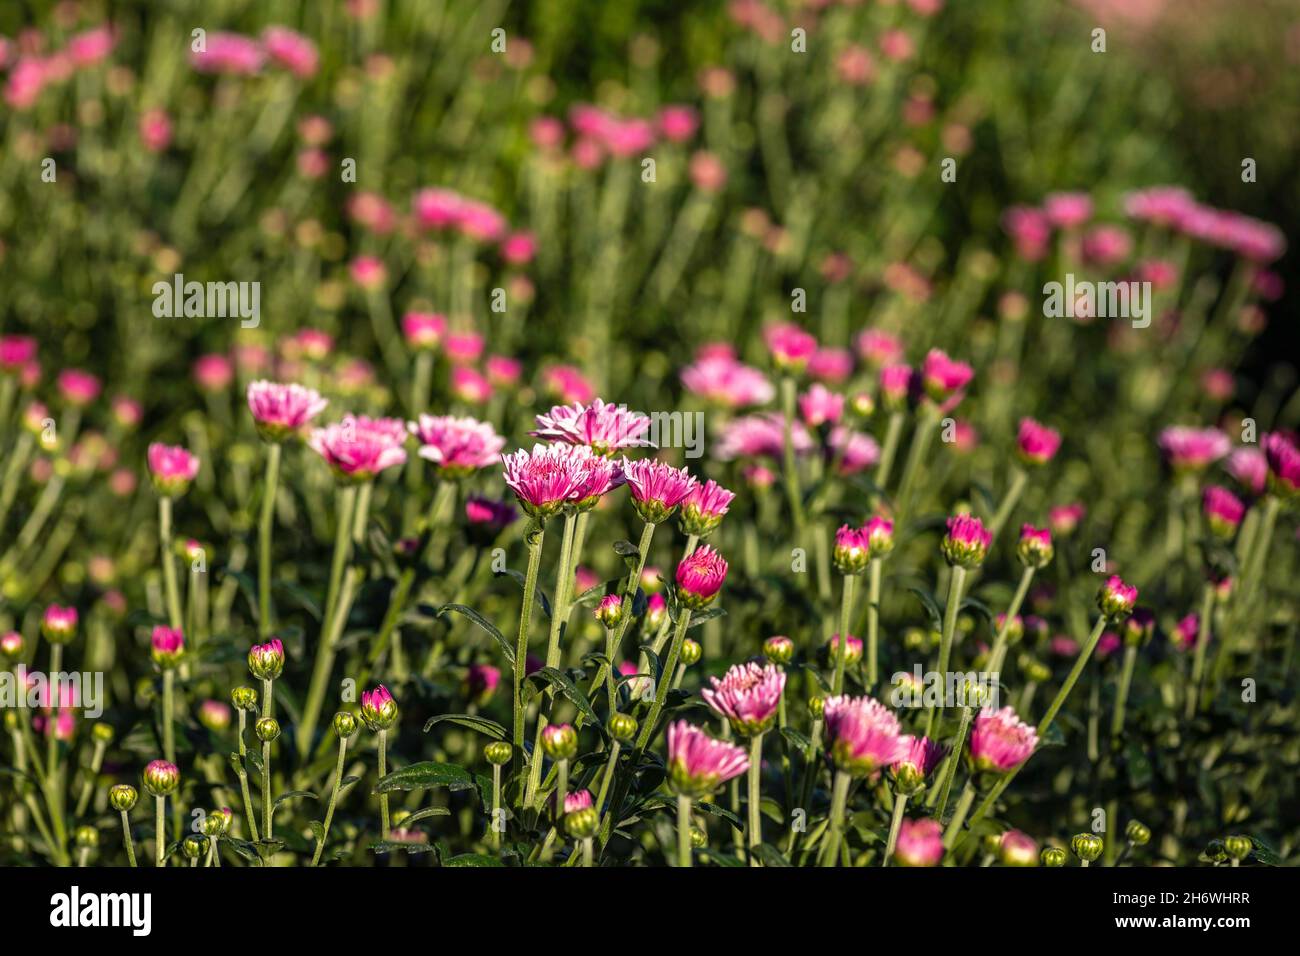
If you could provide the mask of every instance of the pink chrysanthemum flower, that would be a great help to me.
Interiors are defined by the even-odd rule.
[[[643,459],[634,461],[624,458],[622,462],[623,475],[631,493],[633,504],[643,521],[658,524],[668,519],[682,501],[686,499],[698,484],[685,467],[678,469],[656,459]]]
[[[1268,475],[1268,466],[1267,457],[1264,452],[1251,448],[1238,448],[1229,455],[1225,464],[1226,471],[1250,493],[1257,496],[1263,494],[1266,488]]]
[[[518,497],[523,509],[533,517],[544,520],[556,514],[583,484],[587,477],[590,451],[580,446],[536,444],[531,452],[524,449],[503,456],[505,482]]]
[[[891,765],[891,772],[904,792],[917,790],[936,768],[947,752],[947,748],[925,736],[903,736],[904,751]]]
[[[1038,843],[1020,830],[1008,830],[1003,834],[999,843],[999,859],[1004,866],[1028,867],[1037,866],[1039,861],[1039,852]]]
[[[838,475],[850,475],[858,473],[875,464],[880,458],[880,449],[874,438],[868,434],[851,430],[843,426],[838,426],[831,431],[827,445],[827,456],[828,463],[838,459]]]
[[[1052,531],[1059,536],[1068,536],[1076,529],[1086,513],[1086,507],[1081,503],[1074,503],[1068,505],[1054,506],[1049,509],[1049,523]]]
[[[446,332],[447,324],[445,316],[436,313],[414,312],[404,314],[401,321],[402,332],[406,341],[412,348],[431,351],[437,349]]]
[[[1029,418],[1023,418],[1020,422],[1017,442],[1019,458],[1028,465],[1042,465],[1051,460],[1058,451],[1061,441],[1060,433]]]
[[[902,735],[897,717],[878,701],[870,697],[852,697],[841,695],[824,700],[823,713],[828,751],[837,769],[854,777],[864,777],[900,760],[907,752],[907,738]]]
[[[708,797],[726,782],[745,773],[749,767],[748,757],[741,747],[710,737],[705,731],[684,721],[676,721],[667,728],[668,770],[668,785],[674,793],[696,799]]]
[[[1043,203],[1043,211],[1053,226],[1062,229],[1071,229],[1088,221],[1092,217],[1093,204],[1089,194],[1076,192],[1061,192],[1047,195]]]
[[[590,383],[580,371],[572,366],[560,365],[545,369],[542,374],[543,384],[547,392],[558,397],[563,403],[570,404],[591,402],[595,397],[594,390]]]
[[[8,336],[0,336],[0,371],[7,373],[17,373],[35,359],[37,352],[37,343],[35,339],[29,336],[12,335]]]
[[[1039,568],[1043,567],[1051,561],[1054,555],[1054,547],[1050,531],[1045,528],[1040,529],[1026,523],[1022,527],[1020,538],[1017,547],[1017,554],[1022,563],[1028,567]]]
[[[865,363],[874,368],[879,368],[897,363],[903,356],[903,346],[898,337],[886,331],[877,329],[867,329],[859,334],[855,344],[859,355]]]
[[[239,34],[220,32],[207,34],[204,50],[195,50],[190,53],[190,63],[196,71],[207,73],[221,73],[241,75],[250,75],[259,72],[264,62],[263,48],[253,39]]]
[[[41,631],[47,640],[55,644],[64,644],[71,640],[75,634],[79,620],[79,616],[75,607],[52,604],[45,609],[41,623]]]
[[[711,687],[702,690],[701,695],[706,703],[719,715],[728,720],[734,732],[742,736],[752,737],[766,732],[775,721],[786,678],[785,672],[772,665],[761,666],[753,662],[732,666],[721,679],[710,677]]]
[[[453,333],[446,335],[443,344],[443,351],[449,362],[454,365],[472,365],[478,361],[485,347],[485,342],[482,336],[473,332],[467,333]]]
[[[498,355],[489,355],[485,361],[484,366],[487,377],[490,383],[497,388],[512,388],[518,385],[523,371],[523,364],[517,359],[511,357]]]
[[[360,713],[363,721],[372,732],[384,731],[392,727],[398,719],[398,707],[394,698],[384,685],[379,685],[372,690],[363,692],[361,698]]]
[[[1008,706],[998,710],[984,708],[976,719],[972,728],[969,747],[971,760],[976,770],[986,772],[1007,773],[1023,764],[1033,752],[1038,742],[1038,737],[1035,729],[1019,719],[1014,709]]]
[[[945,850],[942,841],[942,828],[940,822],[931,818],[916,820],[904,819],[900,826],[893,859],[902,867],[928,867],[937,866],[942,860]]]
[[[802,372],[818,347],[817,340],[810,334],[792,323],[777,323],[768,326],[763,330],[764,339],[775,364],[779,370],[796,374]]]
[[[1099,592],[1098,603],[1103,614],[1115,618],[1122,618],[1131,613],[1139,592],[1136,587],[1125,584],[1119,576],[1113,574],[1102,587]]]
[[[717,529],[735,497],[734,493],[724,488],[711,479],[703,484],[697,484],[681,504],[680,521],[683,533],[705,539]]]
[[[1172,426],[1161,431],[1158,441],[1160,449],[1172,468],[1179,471],[1199,471],[1228,454],[1231,447],[1229,438],[1217,428],[1200,429],[1182,426]]]
[[[314,76],[319,67],[319,55],[315,44],[308,38],[290,29],[280,26],[269,26],[262,32],[262,41],[264,49],[272,61],[304,79]]]
[[[601,455],[611,455],[622,448],[653,447],[652,443],[642,436],[652,426],[649,418],[597,398],[588,406],[580,402],[572,405],[552,407],[550,413],[536,415],[536,429],[530,434],[549,441],[586,446]]]
[[[762,413],[734,419],[724,426],[715,446],[714,454],[719,460],[728,461],[737,458],[763,456],[779,460],[783,452],[784,431],[783,416],[777,413]],[[797,455],[807,454],[814,446],[813,440],[801,421],[792,421],[791,442]]]
[[[839,384],[845,382],[852,374],[854,365],[853,354],[846,349],[838,348],[819,348],[809,360],[807,367],[808,374],[818,381],[830,384]]]
[[[980,519],[968,514],[958,514],[947,519],[948,532],[941,544],[941,550],[950,565],[971,569],[983,563],[992,539],[991,533],[986,529]]]
[[[817,428],[825,424],[837,424],[842,417],[844,406],[844,396],[830,391],[819,383],[815,383],[809,390],[799,397],[799,407],[805,423],[810,428]]]
[[[147,457],[148,465],[155,488],[163,495],[173,497],[183,494],[198,473],[200,462],[198,458],[187,450],[178,446],[170,446],[159,443],[153,443],[148,446]]]
[[[1212,530],[1221,537],[1231,537],[1239,526],[1245,513],[1245,506],[1241,500],[1229,490],[1221,486],[1213,485],[1206,488],[1203,493],[1202,500],[1204,513]]]
[[[738,362],[732,355],[699,355],[694,363],[682,369],[680,376],[684,387],[689,391],[721,406],[732,409],[756,405],[765,405],[775,397],[775,388],[759,370]]]
[[[455,366],[451,368],[449,390],[455,399],[473,405],[484,405],[491,399],[493,391],[491,382],[475,369],[465,366]]]
[[[880,370],[879,383],[882,402],[887,410],[900,411],[906,407],[909,398],[910,388],[915,372],[909,365],[888,365]]]
[[[386,469],[404,464],[408,457],[403,446],[407,435],[405,423],[397,419],[347,415],[341,422],[313,430],[308,445],[324,459],[340,483],[361,483],[373,479]]]
[[[871,555],[870,542],[865,529],[854,528],[846,524],[841,526],[836,532],[833,553],[833,561],[837,570],[846,575],[854,575],[861,574],[869,563]]]
[[[601,600],[594,611],[594,615],[607,630],[615,630],[625,617],[625,605],[619,594],[607,594]]]
[[[728,562],[708,545],[703,545],[679,563],[676,570],[675,578],[678,590],[677,595],[683,606],[693,610],[698,610],[708,606],[715,598],[725,580],[728,570]]]
[[[469,417],[433,416],[422,414],[417,422],[408,422],[408,428],[420,443],[419,456],[434,463],[438,468],[439,474],[448,477],[463,477],[496,462],[505,443],[505,439],[497,434],[491,425]]]
[[[259,434],[265,441],[280,442],[302,431],[329,403],[316,391],[297,384],[282,384],[260,380],[250,383],[247,392],[247,401]]]
[[[567,814],[592,808],[594,805],[594,798],[589,790],[584,789],[566,793],[564,805],[564,813]]]
[[[970,365],[952,359],[940,349],[931,349],[924,360],[920,372],[921,384],[926,394],[936,402],[942,403],[946,406],[962,392],[972,379],[973,371]]]
[[[1169,636],[1179,651],[1186,651],[1195,647],[1199,638],[1200,618],[1196,611],[1188,614],[1179,621]]]
[[[475,495],[468,498],[465,505],[466,518],[472,528],[483,528],[493,535],[514,521],[518,513],[516,509],[510,502],[497,500]]]
[[[183,634],[180,630],[160,625],[153,628],[151,636],[151,656],[154,663],[164,670],[173,668],[177,665],[184,650],[184,641]]]
[[[201,356],[194,364],[193,371],[196,384],[202,391],[215,393],[225,390],[233,380],[234,374],[233,362],[224,355],[215,353]]]
[[[1265,436],[1263,442],[1265,456],[1268,468],[1268,489],[1280,497],[1290,499],[1300,495],[1300,449],[1285,435],[1278,433],[1272,433]]]
[[[894,547],[894,524],[892,520],[886,517],[877,515],[868,520],[862,530],[866,535],[869,548],[873,557],[881,557],[890,553]]]
[[[863,654],[863,643],[861,639],[850,634],[847,638],[847,643],[845,649],[845,656],[846,666],[851,667],[855,666],[861,661]],[[836,633],[831,635],[827,645],[827,650],[830,661],[834,662],[838,660],[840,640],[840,635]]]
[[[100,394],[102,386],[99,378],[92,374],[78,369],[69,368],[60,372],[56,383],[63,400],[74,407],[84,407],[94,401]]]
[[[576,450],[582,452],[579,458],[583,472],[580,482],[571,497],[574,506],[579,512],[592,510],[607,492],[623,485],[625,480],[623,472],[619,464],[611,459],[595,453],[585,446],[575,446]]]

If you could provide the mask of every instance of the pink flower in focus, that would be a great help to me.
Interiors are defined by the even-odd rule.
[[[682,720],[669,725],[667,731],[667,748],[668,784],[674,793],[697,799],[708,797],[726,782],[747,772],[749,765],[748,757],[742,747],[712,738],[704,731]]]
[[[683,533],[705,539],[717,529],[735,497],[734,493],[724,488],[711,479],[703,484],[697,483],[682,503],[680,517]]]
[[[248,405],[258,432],[263,439],[272,442],[280,442],[298,433],[327,406],[328,402],[316,391],[297,384],[282,384],[260,380],[250,383],[247,392]]]
[[[505,482],[518,497],[523,508],[530,515],[542,520],[549,518],[562,508],[582,486],[587,476],[587,459],[591,453],[584,447],[536,444],[531,451],[523,449],[503,456]]]
[[[406,438],[405,424],[397,419],[347,415],[342,421],[312,431],[308,444],[329,466],[340,483],[360,483],[375,479],[383,470],[406,463],[407,455],[403,445]]]
[[[678,564],[675,576],[679,599],[683,606],[693,610],[701,610],[713,601],[725,580],[728,570],[728,563],[707,544],[701,546]]]
[[[963,567],[968,569],[979,566],[983,561],[992,542],[992,536],[979,518],[968,514],[958,514],[947,519],[947,533],[941,544],[941,550],[950,565]]]
[[[1033,752],[1038,742],[1038,736],[1034,728],[1020,720],[1014,709],[1008,706],[996,711],[990,708],[984,708],[976,719],[972,728],[969,747],[971,759],[975,768],[980,771],[999,773],[1006,773],[1015,769],[1025,762]]]
[[[183,494],[198,473],[200,463],[199,459],[187,450],[179,446],[170,446],[159,443],[153,443],[148,446],[147,455],[148,465],[155,488],[164,496],[173,497]]]
[[[752,737],[766,732],[774,723],[786,679],[785,673],[773,665],[761,666],[753,662],[731,666],[722,679],[710,677],[711,687],[701,690],[701,697],[718,715],[728,720],[734,732],[741,736]]]
[[[1131,613],[1138,595],[1138,589],[1134,586],[1127,585],[1118,575],[1111,575],[1099,591],[1098,603],[1102,613],[1109,617],[1124,617]]]
[[[170,669],[175,667],[179,661],[184,651],[184,637],[180,630],[160,625],[153,628],[151,639],[151,658],[162,669]]]
[[[896,778],[909,777],[916,782],[923,782],[937,767],[947,751],[946,747],[924,736],[904,736],[902,740],[904,747],[902,753],[891,765],[892,772]]]
[[[536,428],[530,433],[535,437],[571,445],[584,445],[601,455],[610,455],[623,448],[654,447],[650,441],[641,436],[651,427],[651,420],[646,416],[628,411],[624,406],[616,406],[597,397],[589,406],[579,402],[570,405],[554,406],[548,413],[536,415]]]
[[[841,696],[826,698],[823,711],[827,750],[837,769],[854,777],[863,777],[894,764],[908,754],[909,739],[901,734],[898,718],[878,701],[870,697]]]
[[[697,481],[689,473],[685,467],[678,469],[655,459],[641,459],[633,462],[625,457],[622,461],[623,474],[630,491],[635,509],[645,522],[658,524],[670,517],[677,507],[697,486]]]
[[[449,477],[464,477],[479,469],[496,463],[506,440],[497,434],[491,424],[468,417],[436,416],[421,414],[417,422],[408,422],[408,428],[420,443],[419,456],[436,464],[440,474]]]

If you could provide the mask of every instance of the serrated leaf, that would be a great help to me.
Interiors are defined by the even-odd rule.
[[[461,604],[448,604],[442,606],[438,612],[439,616],[451,611],[465,616],[496,639],[509,663],[513,667],[515,663],[515,651],[509,640],[489,621],[475,609]]]
[[[419,762],[389,773],[378,781],[372,792],[378,794],[399,791],[403,792],[443,787],[454,791],[474,787],[474,778],[468,771],[457,765],[432,762]]]
[[[464,714],[444,714],[430,718],[423,727],[423,732],[428,733],[433,726],[441,722],[451,722],[471,729],[497,740],[504,740],[507,735],[507,729],[502,725],[492,720],[474,715]]]

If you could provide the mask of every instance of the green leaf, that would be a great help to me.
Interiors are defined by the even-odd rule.
[[[919,598],[929,614],[933,629],[942,630],[942,613],[934,597],[927,589],[917,586],[911,586],[907,589]]]
[[[787,740],[805,756],[810,752],[812,744],[810,738],[799,731],[792,728],[786,727],[781,730],[782,736]]]
[[[594,723],[597,727],[601,727],[601,722],[587,698],[568,676],[557,669],[552,667],[545,667],[528,677],[532,681],[542,680],[555,687]]]
[[[534,591],[534,601],[540,604],[543,612],[548,619],[552,616],[551,604],[541,585],[536,585]],[[495,572],[497,577],[506,576],[516,581],[522,589],[526,588],[527,580],[524,574],[516,570],[507,569],[503,571]]]
[[[430,718],[425,724],[423,729],[426,734],[435,724],[442,722],[451,722],[471,729],[497,740],[504,740],[508,733],[504,726],[492,720],[474,715],[464,714],[445,714]]]
[[[445,807],[436,806],[426,808],[415,812],[402,819],[401,823],[404,828],[418,821],[438,816],[450,816],[450,810]]]
[[[319,603],[306,589],[295,583],[281,580],[274,585],[273,592],[281,592],[289,597],[319,622],[322,617],[322,612]]]
[[[754,855],[766,865],[776,867],[788,867],[792,866],[791,862],[775,847],[767,843],[763,843],[754,848]]]
[[[636,544],[624,539],[615,542],[612,547],[616,554],[626,558],[638,556],[639,550]]]
[[[396,841],[382,841],[368,845],[371,851],[381,855],[394,852],[404,852],[410,855],[419,855],[431,852],[436,852],[434,847],[426,843],[411,843]]]
[[[697,802],[693,805],[700,810],[708,814],[726,820],[738,831],[744,832],[744,825],[741,819],[731,811],[712,803],[706,802]]]
[[[379,780],[372,792],[378,794],[399,791],[403,792],[444,787],[454,791],[474,787],[473,775],[458,765],[432,762],[419,762],[390,773]]]
[[[440,616],[451,610],[466,617],[493,636],[497,641],[512,667],[515,663],[515,651],[509,640],[489,621],[474,609],[465,605],[453,604],[445,604],[437,611]]]
[[[713,607],[698,612],[694,612],[686,629],[689,630],[695,628],[710,620],[726,615],[726,609],[719,607]]]
[[[694,851],[702,858],[708,860],[718,865],[726,867],[745,867],[745,862],[732,855],[725,854],[707,847]]]
[[[315,800],[319,799],[317,795],[308,791],[294,790],[285,793],[276,798],[273,804],[273,808],[278,809],[284,803],[290,800],[303,797]]]

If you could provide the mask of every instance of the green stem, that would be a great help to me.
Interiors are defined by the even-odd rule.
[[[124,810],[121,813],[124,847],[128,857],[130,868],[137,868],[137,863],[134,848],[133,841],[130,830],[130,822],[128,812]]]
[[[1009,631],[1012,625],[1013,619],[1017,616],[1030,587],[1035,570],[1032,566],[1026,566],[1023,571],[1016,590],[1005,614],[1002,625],[996,636],[989,660],[988,671],[993,675],[999,673],[1006,653]]]
[[[976,795],[973,779],[966,782],[951,819],[944,833],[942,842],[945,849],[950,849],[957,834],[959,833]]]
[[[760,793],[763,733],[753,735],[750,741],[747,799],[748,822],[746,834],[751,867],[760,865],[754,853],[761,842],[761,798]]]
[[[318,866],[325,844],[327,840],[339,793],[345,761],[348,738],[340,735],[339,742],[339,748],[333,785],[321,836],[312,859],[311,867]]]
[[[966,735],[971,722],[973,711],[972,707],[963,707],[961,719],[957,737],[946,762],[944,778],[941,787],[937,812],[935,818],[941,820],[946,809],[952,784],[955,777],[957,768],[960,762]]]
[[[174,707],[174,671],[169,668],[163,671],[163,687],[162,708],[164,743],[164,751],[166,758],[169,762],[175,762],[175,748],[173,719]]]
[[[271,791],[270,754],[271,746],[269,741],[264,741],[262,750],[263,770],[262,802],[263,812],[263,835],[265,840],[269,841],[273,839],[272,816],[272,795]]]
[[[387,775],[387,730],[379,730],[378,735],[378,776],[381,781]],[[389,810],[389,797],[388,792],[380,793],[381,823],[381,841],[387,841],[390,829]]]
[[[879,607],[881,592],[883,560],[877,557],[871,559],[868,575],[867,660],[867,688],[874,690],[878,680],[878,667]]]
[[[166,601],[170,626],[177,630],[182,629],[183,624],[177,576],[172,553],[172,499],[164,496],[159,498],[160,558],[163,572]]]
[[[894,804],[886,847],[882,860],[882,867],[887,867],[896,847],[898,837],[901,827],[908,798],[906,795],[895,793]]]
[[[832,696],[837,696],[843,693],[849,635],[849,629],[856,579],[855,575],[844,575],[843,580],[838,641],[836,652],[835,671],[832,686]]]
[[[692,610],[688,608],[682,608],[670,647],[668,657],[660,673],[660,679],[657,685],[655,699],[638,735],[637,746],[638,758],[648,745],[665,703],[670,682],[666,677],[675,671],[686,632],[689,626]]]
[[[928,710],[925,736],[932,738],[936,714],[943,711],[946,706],[948,686],[948,669],[965,578],[967,572],[965,568],[955,564],[951,569],[947,602],[945,608],[938,664],[938,671],[943,691],[941,702],[937,710],[931,706]]]
[[[895,500],[896,525],[900,523],[910,509],[912,490],[927,454],[929,445],[940,419],[936,409],[928,403],[922,410],[914,432],[908,456],[900,482],[899,492]]]
[[[491,841],[494,849],[500,850],[501,844],[501,830],[498,824],[501,811],[501,765],[493,763],[493,789],[491,822],[489,828],[492,834]]]
[[[155,824],[156,866],[160,867],[164,866],[166,841],[164,808],[165,800],[164,796],[155,796],[156,807]]]
[[[787,497],[795,527],[796,536],[801,536],[805,522],[799,476],[793,441],[793,426],[796,408],[796,380],[787,374],[781,381],[781,395],[783,418],[783,461],[784,481]]]
[[[838,865],[839,850],[843,829],[843,819],[846,806],[848,789],[852,778],[842,771],[837,771],[834,779],[829,828],[820,863],[824,867],[833,867]]]
[[[677,812],[677,866],[682,867],[692,867],[691,838],[691,798],[684,794],[679,794]]]
[[[275,502],[281,458],[281,444],[273,443],[268,446],[265,481],[259,519],[259,634],[264,642],[273,634],[273,622],[271,614],[272,560],[271,555]]]
[[[1000,531],[1005,526],[1022,494],[1027,481],[1027,474],[1025,470],[1017,466],[1013,466],[1010,485],[993,517],[988,529],[991,537],[991,543],[996,541]]]
[[[1131,685],[1138,649],[1137,645],[1128,645],[1125,649],[1120,679],[1114,703],[1111,727],[1111,738],[1119,738],[1123,730],[1126,714],[1126,705]]]
[[[886,488],[897,452],[905,419],[904,413],[900,411],[891,412],[888,422],[880,457],[877,465],[874,479],[876,486],[882,490]]]
[[[525,674],[529,633],[539,565],[544,543],[544,524],[538,522],[535,534],[527,533],[529,558],[522,599],[513,666],[513,726],[512,735],[514,768],[516,772],[521,768],[524,755],[525,719],[522,691]],[[536,762],[538,758],[535,753],[530,759],[530,763]]]

